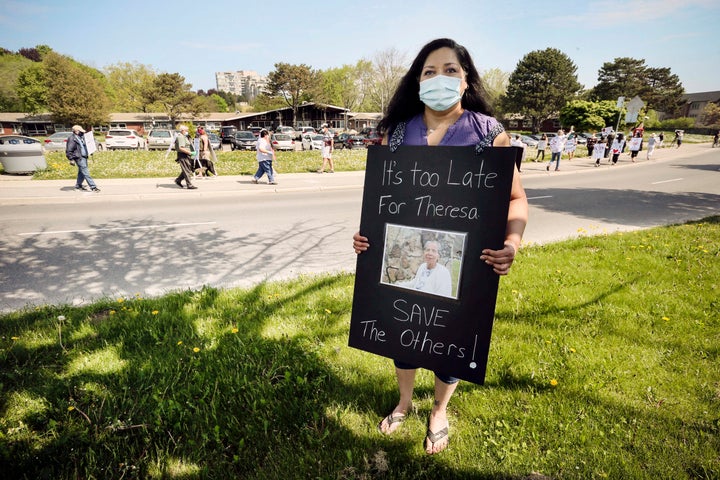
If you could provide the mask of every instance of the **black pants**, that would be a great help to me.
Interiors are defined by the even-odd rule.
[[[206,172],[209,172],[216,176],[217,176],[213,161],[208,159],[202,159],[201,161],[200,159],[201,168],[204,168]]]
[[[191,160],[187,157],[180,157],[175,160],[179,165],[181,169],[181,174],[177,177],[176,182],[180,182],[184,179],[186,183],[186,187],[192,185],[191,179],[192,177],[192,171]]]

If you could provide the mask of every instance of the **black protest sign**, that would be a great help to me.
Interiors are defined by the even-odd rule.
[[[394,154],[387,147],[373,146],[368,153],[361,218],[360,233],[368,238],[371,247],[358,256],[349,342],[352,347],[481,384],[485,376],[499,277],[480,258],[483,248],[499,249],[503,247],[516,153],[513,148],[491,148],[479,155],[470,147],[435,147],[401,146]]]

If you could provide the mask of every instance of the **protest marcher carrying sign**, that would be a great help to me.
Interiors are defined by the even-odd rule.
[[[360,231],[377,247],[358,256],[349,345],[367,351],[471,381],[480,384],[484,382],[499,276],[480,259],[483,248],[502,248],[505,236],[516,152],[511,148],[490,148],[478,157],[473,147],[403,147],[392,153],[385,147],[370,147],[368,154]],[[439,259],[441,263],[428,275],[428,263],[435,265]]]

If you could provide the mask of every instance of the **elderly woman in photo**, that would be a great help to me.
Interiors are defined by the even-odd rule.
[[[397,285],[425,292],[444,296],[448,297],[452,297],[452,281],[450,272],[444,265],[440,264],[439,243],[435,241],[426,241],[424,248],[424,256],[425,262],[420,265],[413,279],[405,282],[398,282]]]

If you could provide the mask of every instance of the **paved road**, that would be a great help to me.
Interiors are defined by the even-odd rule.
[[[0,176],[0,309],[7,310],[38,303],[82,303],[104,295],[158,295],[174,289],[198,288],[204,284],[223,287],[252,285],[267,278],[272,280],[325,271],[354,270],[354,259],[349,240],[359,221],[363,173],[279,175],[279,186],[252,185],[247,177],[226,177],[200,182],[198,191],[178,190],[171,179],[101,180],[102,194],[74,193],[71,181],[33,181],[23,177]],[[546,173],[544,164],[525,164],[523,176],[531,205],[531,221],[525,237],[528,242],[545,242],[577,235],[579,229],[594,233],[661,225],[720,213],[719,152],[706,146],[684,145],[681,151],[662,149],[654,162],[595,168],[586,160],[565,161],[560,172]]]

